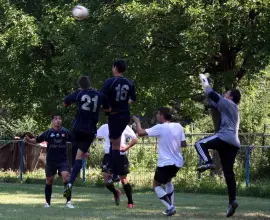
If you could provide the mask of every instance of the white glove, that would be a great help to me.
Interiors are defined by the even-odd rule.
[[[209,86],[209,83],[207,77],[203,74],[199,74],[200,79],[203,87],[204,89]]]

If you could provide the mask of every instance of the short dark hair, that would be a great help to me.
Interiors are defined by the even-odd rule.
[[[84,76],[80,76],[78,80],[78,85],[81,87],[79,88],[85,89],[89,89],[91,85],[91,84],[90,80],[88,76],[82,75]]]
[[[124,73],[126,69],[126,65],[124,60],[120,59],[116,60],[113,64],[113,68],[114,66],[118,71],[120,73]]]
[[[241,94],[239,90],[237,89],[230,89],[230,95],[234,98],[232,100],[235,104],[239,104],[241,99]]]
[[[62,115],[60,113],[56,112],[55,112],[51,114],[51,120],[53,120],[56,116],[60,116],[62,119]]]
[[[158,110],[161,115],[163,115],[166,120],[171,121],[172,119],[172,112],[170,108],[166,107],[160,107]]]

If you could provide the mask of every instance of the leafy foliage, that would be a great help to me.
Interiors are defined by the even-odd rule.
[[[205,114],[202,105],[195,102],[202,93],[197,77],[200,72],[208,72],[216,90],[222,92],[225,88],[238,85],[242,78],[255,80],[260,76],[259,72],[269,64],[270,9],[268,1],[229,0],[217,1],[200,0],[134,1],[103,1],[99,0],[87,1],[83,4],[91,10],[89,20],[78,22],[73,19],[70,12],[76,2],[70,1],[49,1],[31,0],[27,1],[7,0],[0,0],[0,53],[5,55],[0,57],[0,104],[15,120],[29,114],[38,123],[40,128],[44,129],[48,124],[47,116],[55,109],[65,114],[65,124],[70,125],[75,109],[65,110],[62,106],[63,97],[76,88],[76,80],[81,73],[90,75],[94,88],[100,88],[103,81],[111,75],[111,64],[114,59],[121,57],[126,59],[128,66],[127,76],[134,80],[138,91],[138,103],[131,111],[151,115],[158,106],[164,105],[176,106],[183,118],[195,121]]]

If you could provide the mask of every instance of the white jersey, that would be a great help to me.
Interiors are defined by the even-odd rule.
[[[183,158],[181,148],[181,142],[185,140],[185,136],[183,128],[179,123],[169,123],[165,123],[156,125],[151,128],[144,130],[147,132],[148,136],[157,137],[158,139],[158,167],[162,167],[172,165],[174,165],[178,167],[182,167],[183,165]]]
[[[110,144],[109,131],[108,124],[104,124],[98,129],[97,133],[97,137],[105,138],[104,139],[104,150],[105,154],[108,154],[110,151]],[[133,130],[128,126],[126,126],[126,127],[122,134],[121,139],[120,147],[122,147],[126,146],[126,140],[129,139],[133,140],[133,139],[137,138],[137,137]],[[119,154],[124,155],[126,154],[126,152],[122,152]]]

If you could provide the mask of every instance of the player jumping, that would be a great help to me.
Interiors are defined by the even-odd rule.
[[[111,107],[111,112],[109,113],[108,120],[109,134],[112,145],[112,158],[111,156],[112,168],[115,175],[119,174],[120,166],[121,164],[117,162],[121,160],[120,149],[121,136],[124,130],[129,123],[130,120],[129,105],[136,101],[136,96],[135,87],[132,81],[124,77],[124,73],[126,68],[125,62],[122,60],[116,60],[113,64],[112,69],[114,77],[106,80],[101,90],[101,91],[108,100],[109,104]]]
[[[156,125],[151,128],[143,130],[141,127],[140,119],[134,116],[133,117],[135,122],[138,135],[142,137],[143,136],[158,137],[158,166],[156,169],[153,184],[154,189],[158,197],[161,201],[167,208],[164,214],[168,216],[173,216],[176,212],[174,200],[174,187],[172,183],[172,178],[175,177],[178,171],[183,165],[183,158],[181,148],[186,146],[185,135],[182,126],[178,123],[171,123],[172,116],[171,111],[168,107],[161,107],[158,111],[157,116],[157,120],[160,124]],[[166,191],[162,188],[162,184],[166,184]]]
[[[73,103],[77,104],[77,113],[73,122],[72,136],[73,140],[73,148],[78,149],[76,155],[70,178],[64,192],[64,197],[69,197],[70,193],[71,195],[72,186],[74,182],[82,167],[82,160],[84,156],[88,151],[90,147],[96,136],[97,128],[96,126],[99,118],[100,107],[103,106],[103,110],[106,112],[110,112],[110,108],[106,100],[101,93],[91,88],[90,79],[86,76],[81,76],[78,81],[80,89],[71,94],[64,99],[64,104],[67,106]]]
[[[217,108],[221,115],[221,123],[219,131],[215,135],[199,140],[195,145],[197,151],[200,156],[204,162],[204,165],[198,167],[198,171],[203,172],[209,169],[214,169],[215,167],[211,158],[209,154],[208,149],[216,149],[220,157],[222,167],[228,190],[229,198],[229,206],[226,215],[227,217],[231,217],[235,212],[235,211],[238,206],[236,199],[236,182],[234,173],[233,168],[235,161],[235,159],[240,147],[240,143],[238,135],[239,125],[239,118],[238,105],[240,101],[241,97],[239,90],[235,89],[231,89],[224,94],[224,97],[212,90],[205,75],[200,74],[200,78],[204,89],[208,98],[210,99],[211,105]]]
[[[122,134],[121,139],[120,159],[118,162],[120,167],[119,172],[120,179],[127,197],[128,199],[128,208],[134,208],[134,205],[132,197],[132,188],[128,180],[127,175],[130,171],[129,170],[129,162],[126,153],[127,149],[128,150],[136,144],[137,144],[138,140],[133,130],[127,125]],[[111,160],[111,146],[109,136],[109,131],[108,124],[104,124],[98,129],[97,133],[97,137],[101,137],[104,138],[104,149],[105,153],[102,165],[102,169],[104,180],[105,185],[107,189],[113,193],[116,205],[119,205],[120,199],[120,190],[116,189],[112,180],[112,172],[110,160]],[[127,139],[131,140],[129,144],[126,143]]]
[[[46,131],[37,138],[29,138],[27,135],[24,140],[29,143],[34,144],[43,142],[47,142],[47,148],[46,167],[45,169],[46,175],[45,196],[46,202],[44,206],[46,208],[50,207],[51,204],[52,186],[55,174],[59,174],[62,178],[64,185],[66,185],[68,181],[69,175],[69,170],[67,152],[67,142],[71,142],[71,136],[69,132],[66,128],[62,127],[62,117],[58,114],[54,114],[52,117],[52,128]],[[71,192],[67,198],[67,202],[66,204],[68,208],[75,208],[71,203]]]

